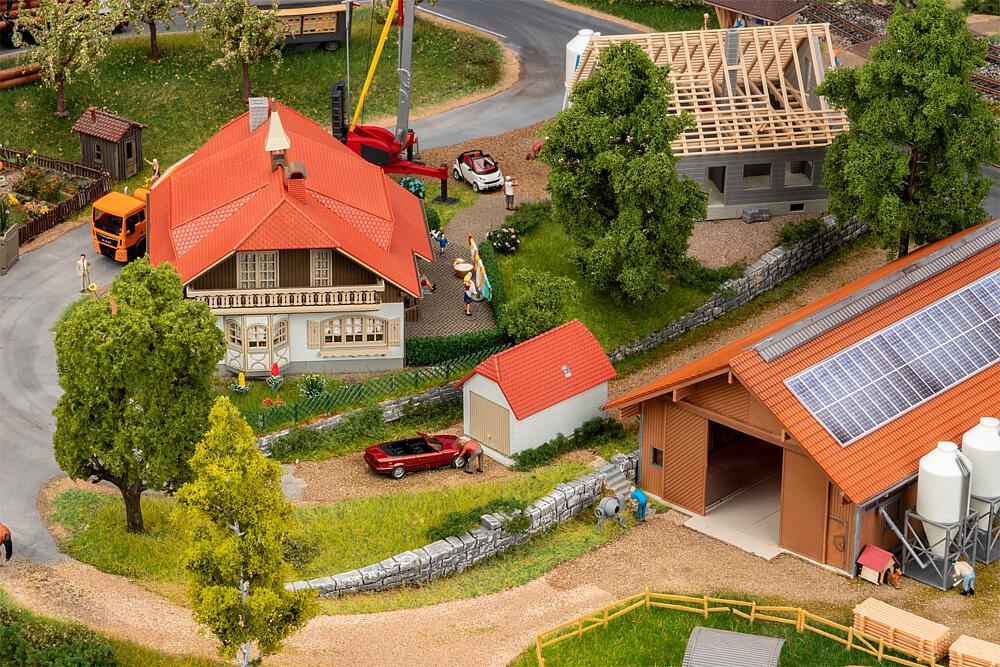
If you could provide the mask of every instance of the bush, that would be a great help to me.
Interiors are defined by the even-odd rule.
[[[519,289],[514,299],[509,302],[500,320],[502,326],[509,336],[520,342],[527,340],[564,323],[569,319],[569,304],[577,299],[576,282],[569,278],[555,275],[548,272],[529,269],[521,269],[515,275],[515,280],[519,285]]]
[[[294,568],[298,570],[306,566],[317,558],[320,552],[320,548],[318,544],[308,539],[304,534],[298,533],[292,533],[287,536],[282,544],[282,552],[284,560]]]
[[[424,207],[424,217],[427,221],[427,227],[430,231],[439,230],[441,229],[441,214],[432,208]]]
[[[612,440],[625,437],[626,431],[619,421],[612,419],[595,418],[584,423],[577,427],[569,437],[559,434],[553,439],[535,448],[516,453],[510,457],[515,461],[514,469],[520,471],[529,471],[533,469],[550,463],[560,456],[571,451],[586,448],[591,448]]]
[[[426,187],[424,183],[416,178],[407,176],[400,179],[399,184],[420,199],[423,200],[426,193]]]
[[[77,189],[71,182],[65,182],[57,175],[51,175],[39,164],[32,162],[24,167],[21,178],[17,183],[15,187],[16,192],[35,199],[51,202],[58,202],[64,199],[63,191],[74,195]]]
[[[11,608],[0,609],[0,659],[6,664],[34,667],[52,666],[57,667],[112,667],[118,664],[111,647],[107,642],[84,628],[36,620]]]
[[[805,240],[809,239],[826,229],[825,224],[819,218],[808,218],[797,222],[793,221],[785,223],[778,233],[779,243],[783,246],[787,246]]]
[[[327,391],[327,379],[321,376],[313,374],[303,378],[299,385],[299,390],[302,396],[306,398],[313,398],[321,395]]]
[[[286,460],[325,448],[328,439],[327,432],[304,427],[296,427],[284,436],[272,442],[271,449],[271,457]]]
[[[963,4],[963,8],[966,12],[971,13],[995,15],[1000,15],[1000,7],[995,0],[964,0]]]
[[[388,431],[383,417],[384,413],[383,408],[376,403],[368,403],[359,410],[349,415],[329,432],[332,436],[336,444],[345,444],[363,439],[376,440],[385,435]]]
[[[509,338],[505,332],[497,328],[447,336],[415,338],[407,340],[406,349],[406,365],[411,366],[427,366],[440,364],[453,359],[474,355],[509,343]],[[494,300],[497,295],[494,290]]]
[[[711,293],[718,289],[721,284],[731,279],[740,277],[743,273],[744,267],[742,262],[737,262],[728,266],[715,269],[705,267],[696,259],[689,257],[684,257],[676,262],[673,271],[675,277],[680,284],[705,292]]]
[[[512,498],[498,498],[486,503],[458,512],[453,512],[446,515],[441,523],[427,531],[428,542],[440,540],[450,536],[457,536],[474,529],[480,526],[480,517],[485,514],[500,512],[511,514],[516,510],[524,509],[517,500]]]
[[[498,253],[507,255],[512,254],[518,249],[521,239],[518,233],[513,228],[507,227],[493,230],[488,234],[487,239],[494,250]]]
[[[517,210],[507,218],[507,226],[513,229],[519,237],[522,237],[538,225],[551,217],[552,211],[552,207],[551,200],[544,200],[524,203],[519,205]]]

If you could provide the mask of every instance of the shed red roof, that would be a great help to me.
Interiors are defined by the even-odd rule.
[[[421,201],[323,130],[319,124],[278,102],[276,108],[290,143],[287,162],[306,165],[304,197],[298,198],[288,191],[284,169],[272,170],[270,154],[264,150],[270,119],[251,132],[246,113],[224,126],[191,156],[171,168],[153,187],[149,196],[150,254],[153,263],[171,261],[186,283],[236,251],[333,248],[415,296],[420,293],[415,257],[432,258]]]
[[[894,556],[889,552],[873,544],[868,544],[864,549],[860,555],[857,562],[860,565],[865,566],[877,571],[882,571],[894,560]]]
[[[801,11],[803,7],[794,0],[706,0],[706,4],[719,7],[742,14],[772,22],[777,22]],[[725,28],[731,26],[721,26]]]
[[[476,373],[498,384],[517,419],[521,420],[616,377],[616,373],[602,347],[590,331],[577,319],[567,323],[499,353],[483,361],[468,375],[457,384],[461,385]]]
[[[90,107],[79,117],[72,127],[72,131],[106,140],[112,142],[119,142],[132,127],[145,128],[143,124],[123,118],[107,112]]]

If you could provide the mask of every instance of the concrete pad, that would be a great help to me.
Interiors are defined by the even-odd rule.
[[[299,478],[294,475],[294,466],[286,464],[281,465],[283,474],[280,480],[283,492],[287,500],[292,501],[299,500],[307,484],[305,480]]]
[[[777,544],[779,533],[781,472],[776,472],[754,485],[730,497],[711,508],[705,516],[694,516],[683,523],[687,527],[733,545],[743,550],[770,560],[783,551]]]

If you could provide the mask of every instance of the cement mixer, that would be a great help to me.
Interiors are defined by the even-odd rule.
[[[594,511],[595,515],[598,519],[597,532],[601,533],[604,521],[615,519],[624,529],[626,525],[622,510],[625,504],[623,499],[619,496],[612,496],[601,499]]]

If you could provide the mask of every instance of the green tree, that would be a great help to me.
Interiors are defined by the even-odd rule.
[[[521,269],[514,275],[514,281],[518,286],[514,298],[509,301],[502,315],[502,325],[507,334],[519,342],[529,339],[564,323],[569,320],[569,305],[577,299],[576,284],[571,278],[554,275],[546,271],[527,269]]]
[[[983,64],[987,45],[971,36],[960,13],[949,10],[943,0],[920,0],[912,12],[897,11],[887,24],[887,39],[871,50],[871,61],[856,69],[842,68],[831,71],[817,92],[846,111],[851,129],[837,137],[827,152],[824,185],[830,189],[830,209],[841,219],[857,216],[868,221],[886,248],[895,249],[900,256],[907,254],[910,243],[926,244],[980,222],[987,216],[980,206],[990,186],[981,173],[979,164],[1000,161],[1000,120],[993,116],[983,98],[970,84],[970,73]]]
[[[212,0],[200,5],[198,13],[210,38],[221,51],[221,56],[212,63],[225,69],[238,62],[242,70],[242,96],[245,103],[251,95],[249,65],[268,59],[272,60],[276,71],[281,61],[281,51],[288,28],[277,19],[276,11],[278,7],[277,0],[272,0],[271,10],[263,10],[250,4],[247,0]]]
[[[685,255],[694,220],[705,217],[707,198],[696,181],[678,174],[670,143],[692,123],[689,115],[669,113],[668,102],[672,87],[665,68],[658,68],[636,44],[624,43],[603,49],[593,75],[577,84],[571,98],[572,106],[558,114],[546,131],[547,138],[539,158],[551,166],[548,186],[554,206],[554,217],[580,247],[574,256],[586,280],[621,301],[636,301],[655,293],[663,282],[661,273]]]
[[[188,17],[192,14],[185,3],[180,0],[128,0],[126,7],[127,16],[138,25],[145,24],[148,30],[150,39],[150,60],[159,61],[160,53],[158,45],[158,27],[157,22],[161,22],[168,26],[176,14]]]
[[[56,115],[67,117],[64,92],[64,84],[71,81],[78,72],[93,78],[97,75],[97,64],[106,57],[113,29],[121,19],[120,6],[116,3],[109,3],[110,12],[101,14],[86,0],[42,0],[37,7],[21,10],[16,21],[13,36],[16,47],[23,42],[23,33],[27,32],[37,45],[37,50],[33,51],[32,59],[40,63],[43,82],[56,90]]]
[[[283,560],[283,545],[286,540],[292,513],[280,486],[281,469],[278,464],[265,458],[256,445],[252,430],[227,397],[218,397],[209,417],[210,427],[190,461],[196,477],[180,489],[176,519],[190,529],[191,541],[184,563],[192,575],[190,594],[195,618],[213,633],[221,643],[223,656],[233,657],[239,654],[243,665],[249,664],[255,641],[261,655],[277,651],[282,640],[305,623],[315,611],[315,599],[310,591],[291,592],[284,589],[282,576],[288,569]]]
[[[60,385],[64,391],[54,410],[56,429],[53,439],[56,461],[71,478],[109,481],[119,489],[124,499],[128,531],[143,531],[140,497],[145,489],[173,491],[191,475],[188,461],[200,436],[205,431],[212,394],[212,377],[224,350],[223,338],[207,305],[184,298],[180,277],[168,263],[153,268],[145,258],[127,265],[112,284],[110,297],[81,300],[69,308],[56,326],[55,344]]]

